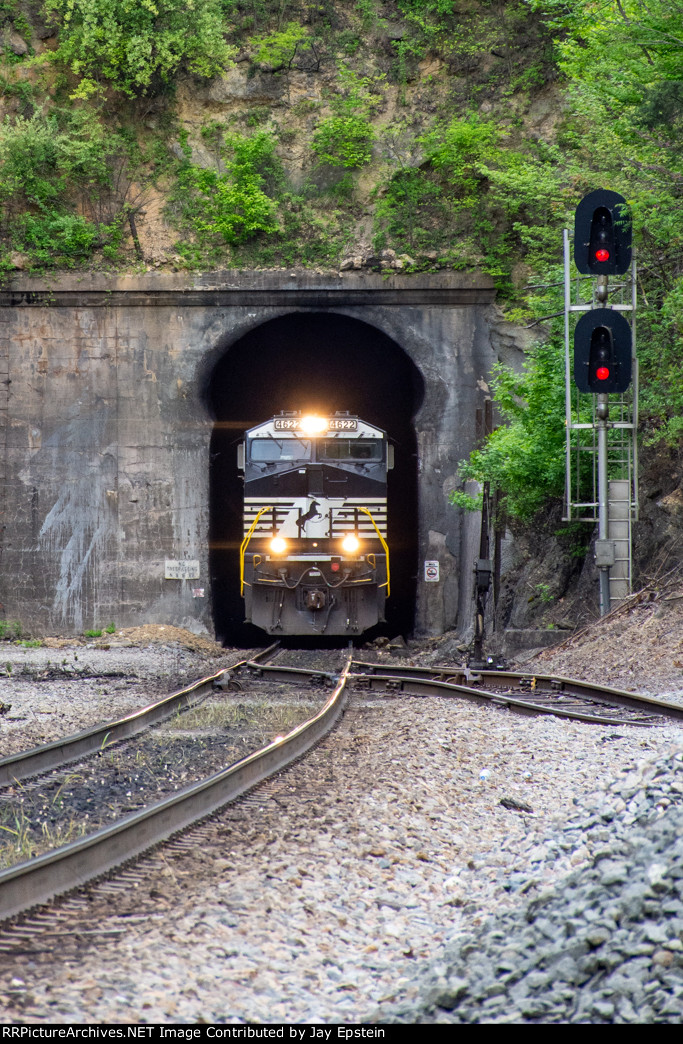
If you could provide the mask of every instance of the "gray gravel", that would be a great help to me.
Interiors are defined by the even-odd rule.
[[[637,767],[586,800],[579,815],[572,816],[550,845],[559,851],[593,847],[593,857],[580,873],[573,873],[512,910],[491,918],[473,935],[445,947],[437,962],[420,969],[418,997],[374,1014],[390,1022],[517,1023],[681,1023],[683,1019],[683,750],[641,761]],[[529,880],[526,876],[515,883],[521,892]]]
[[[371,698],[358,696],[336,733],[281,778],[280,789],[242,810],[229,810],[182,856],[162,858],[163,868],[130,893],[112,897],[96,938],[76,944],[67,920],[59,955],[34,945],[28,954],[7,955],[0,973],[0,1008],[7,1018],[27,1021],[276,1022],[388,1020],[406,1022],[681,1021],[681,1003],[683,731],[673,723],[647,730],[520,717],[501,709],[435,699]],[[65,698],[59,687],[34,682],[44,710],[64,709]],[[147,649],[102,652],[110,668]],[[527,814],[501,804],[505,798],[534,809]],[[67,697],[71,722],[78,697]],[[26,722],[36,706],[26,697]]]
[[[0,715],[0,758],[74,733],[91,726],[119,718],[203,676],[213,674],[251,652],[226,649],[222,656],[209,656],[192,652],[175,644],[165,645],[155,644],[142,648],[116,644],[114,639],[106,649],[95,644],[57,648],[28,648],[7,643],[0,643],[0,703],[10,708]]]

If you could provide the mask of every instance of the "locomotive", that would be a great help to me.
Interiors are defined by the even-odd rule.
[[[238,466],[244,477],[244,525],[240,556],[240,579],[246,619],[268,633],[282,635],[358,635],[384,619],[385,601],[390,592],[390,568],[387,538],[387,472],[393,465],[393,450],[384,431],[346,412],[328,416],[286,411],[248,430],[238,450]]]

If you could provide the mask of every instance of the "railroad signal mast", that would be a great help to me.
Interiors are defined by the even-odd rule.
[[[564,232],[566,436],[566,520],[598,522],[595,556],[600,573],[600,611],[603,616],[631,591],[632,523],[637,519],[637,416],[638,374],[635,350],[636,277],[632,246],[632,226],[626,200],[616,192],[598,189],[584,197],[576,208],[573,251],[578,278],[572,278],[570,267],[569,229]],[[575,326],[573,338],[573,367],[570,352],[570,321],[573,313],[582,313]],[[586,499],[585,487],[592,474],[592,499]],[[609,276],[618,277],[610,286]]]

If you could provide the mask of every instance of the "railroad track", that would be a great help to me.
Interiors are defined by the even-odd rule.
[[[328,733],[343,711],[350,682],[356,689],[466,699],[496,705],[527,714],[547,714],[610,725],[654,725],[665,717],[683,720],[683,707],[664,701],[563,678],[525,673],[493,671],[473,672],[462,668],[397,666],[348,660],[342,672],[317,671],[264,662],[274,654],[275,646],[261,653],[260,661],[241,661],[127,718],[0,762],[6,783],[18,778],[10,774],[13,763],[25,776],[54,769],[116,740],[138,733],[149,724],[195,704],[217,689],[231,687],[242,670],[278,683],[313,678],[335,690],[320,710],[282,737],[246,757],[152,805],[131,814],[79,840],[0,873],[0,922],[107,873],[206,817],[296,760]]]
[[[61,769],[70,763],[94,753],[103,751],[115,743],[132,737],[182,711],[197,705],[213,692],[215,686],[220,686],[231,672],[239,671],[248,662],[259,662],[273,656],[279,647],[279,643],[275,643],[256,654],[250,661],[241,660],[215,674],[202,679],[118,720],[95,726],[79,733],[0,760],[0,788],[52,771]]]
[[[312,716],[261,749],[162,800],[128,815],[71,843],[0,872],[0,922],[109,873],[115,867],[129,862],[155,845],[207,817],[302,756],[332,728],[342,713],[347,698],[346,681],[350,663],[350,656],[341,672],[336,674],[307,668],[278,668],[268,677],[292,680],[313,679],[322,684],[334,687],[331,695]],[[261,662],[242,661],[173,695],[179,707],[191,694],[192,706],[203,695],[218,688],[231,686],[243,670],[257,675],[265,669]],[[53,750],[49,764],[51,772],[81,756],[80,743],[85,733],[72,738],[73,743],[64,744],[64,759],[55,763]],[[93,739],[103,730],[94,728],[88,741],[90,753],[99,749]],[[14,758],[22,765],[39,764],[41,748],[37,748],[33,762]],[[147,709],[148,724],[162,710],[153,705]],[[165,716],[176,712],[168,709],[170,697],[163,701]],[[146,727],[137,721],[136,733]]]
[[[683,706],[671,702],[564,677],[521,672],[499,671],[472,671],[466,668],[397,666],[354,661],[352,679],[355,689],[397,691],[408,695],[454,697],[500,706],[524,714],[546,714],[597,724],[652,726],[662,723],[662,718],[683,721]]]

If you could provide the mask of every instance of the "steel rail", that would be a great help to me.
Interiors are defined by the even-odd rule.
[[[647,714],[683,720],[683,706],[667,701],[559,676],[500,671],[470,671],[464,668],[398,666],[353,661],[355,682],[364,679],[371,684],[376,678],[378,688],[385,687],[387,682],[401,683],[401,690],[416,695],[429,694],[430,686],[434,694],[457,694],[481,703],[494,703],[524,712],[552,714],[573,719],[608,724],[634,724],[634,720],[613,718],[567,709],[558,704],[535,703],[532,688],[528,697],[492,691],[479,687],[479,682],[504,680],[518,685],[543,686],[537,695],[571,695],[601,703],[607,706],[621,706]]]
[[[320,710],[285,736],[205,779],[193,784],[176,794],[128,816],[77,841],[0,873],[0,921],[5,920],[96,878],[129,861],[172,835],[205,818],[302,756],[331,730],[343,712],[348,696],[346,684],[351,662],[350,654],[333,692]],[[299,674],[310,675],[310,671],[300,669]]]
[[[260,676],[267,676],[276,681],[287,682],[303,674],[324,684],[326,683],[335,685],[338,678],[337,674],[310,668],[301,668],[276,664],[264,664],[254,661],[246,661],[229,670],[238,670],[246,668],[251,673]]]
[[[196,705],[212,691],[213,687],[219,685],[224,676],[258,659],[273,655],[280,643],[275,643],[257,654],[252,661],[242,660],[198,681],[122,718],[5,758],[0,760],[0,787],[57,769],[76,760],[107,748],[115,742],[129,738],[181,711]]]

